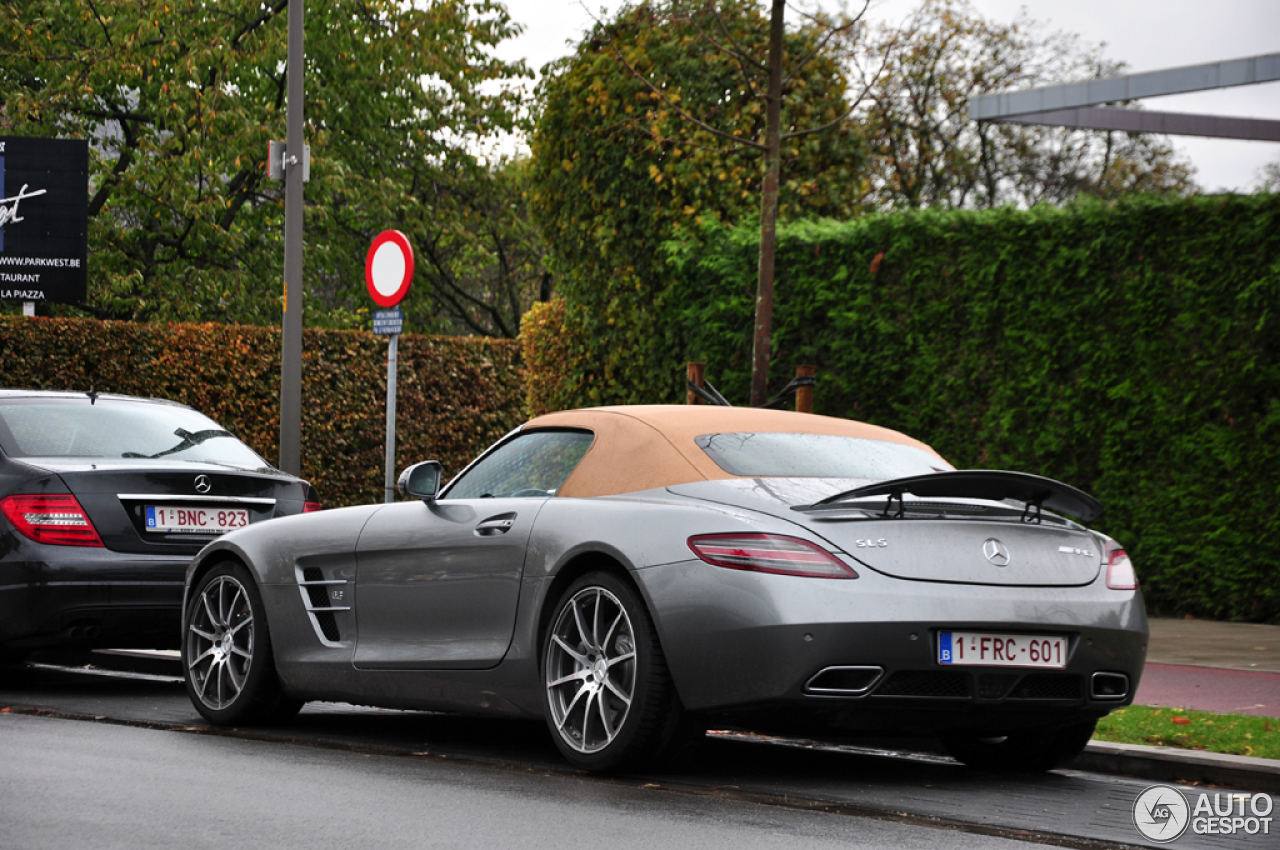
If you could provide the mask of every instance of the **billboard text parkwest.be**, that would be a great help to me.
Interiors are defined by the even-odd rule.
[[[84,303],[87,293],[87,267],[88,145],[86,141],[11,137],[0,137],[0,300],[70,303]]]

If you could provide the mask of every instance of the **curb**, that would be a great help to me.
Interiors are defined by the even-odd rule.
[[[1280,794],[1280,760],[1258,758],[1140,745],[1093,741],[1088,744],[1085,751],[1066,767],[1070,769],[1099,773],[1126,775],[1150,780],[1226,785],[1252,791]]]

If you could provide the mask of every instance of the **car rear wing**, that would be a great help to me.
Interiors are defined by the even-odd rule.
[[[884,511],[885,516],[902,516],[904,512],[902,497],[907,493],[920,497],[941,497],[974,498],[995,501],[1014,499],[1025,503],[1024,522],[1039,522],[1041,508],[1063,512],[1086,522],[1096,519],[1103,511],[1101,503],[1090,495],[1065,483],[1048,478],[1020,472],[988,470],[960,470],[894,479],[846,491],[808,505],[793,506],[792,510],[803,511],[830,510],[849,500],[883,495],[888,497]]]

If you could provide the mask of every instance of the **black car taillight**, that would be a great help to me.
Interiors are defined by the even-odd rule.
[[[322,506],[321,502],[311,501],[304,502],[302,513],[308,513],[320,511],[322,510]]]
[[[1122,590],[1136,590],[1138,586],[1138,580],[1133,566],[1125,550],[1116,546],[1111,546],[1106,550],[1107,556],[1107,571],[1106,582],[1108,588]]]
[[[804,540],[787,536],[756,533],[730,533],[694,536],[687,540],[689,547],[702,560],[713,565],[733,569],[795,576],[846,579],[856,579],[857,573],[821,547]]]
[[[76,498],[71,495],[14,495],[0,500],[0,510],[20,533],[36,542],[55,545],[98,547],[104,546],[95,528]]]

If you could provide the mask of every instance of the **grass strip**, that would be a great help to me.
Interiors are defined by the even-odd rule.
[[[1113,712],[1099,722],[1094,738],[1101,741],[1171,747],[1245,756],[1280,759],[1280,719],[1171,708],[1134,705]]]

